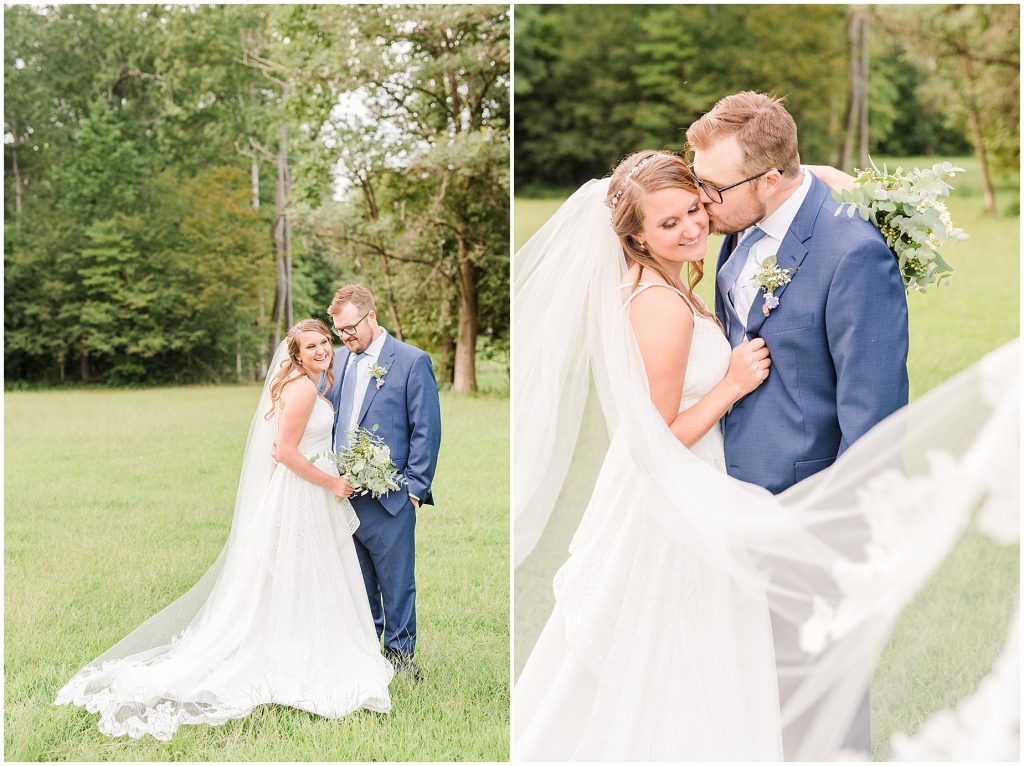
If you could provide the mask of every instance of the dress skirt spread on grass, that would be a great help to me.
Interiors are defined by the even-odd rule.
[[[347,500],[340,502],[326,490],[303,479],[271,459],[271,445],[277,433],[277,416],[266,422],[262,415],[270,409],[269,384],[263,393],[250,430],[229,538],[217,561],[195,587],[76,674],[59,693],[55,704],[75,704],[100,715],[99,728],[106,735],[169,740],[181,724],[219,724],[248,715],[256,705],[274,703],[293,707],[336,719],[363,708],[385,714],[392,708],[388,688],[394,669],[381,655],[352,538],[359,521]],[[306,455],[330,451],[334,410],[318,397],[298,448]],[[285,352],[283,343],[270,369],[276,369]],[[317,466],[337,473],[326,457]]]

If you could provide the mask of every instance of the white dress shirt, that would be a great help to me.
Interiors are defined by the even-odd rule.
[[[367,389],[367,385],[370,380],[369,370],[371,366],[377,362],[388,332],[382,328],[382,334],[373,341],[364,352],[364,356],[360,359],[354,372],[357,376],[355,380],[355,387],[351,420],[344,429],[349,431],[356,427],[358,417]],[[351,353],[348,362],[350,367],[355,355]],[[354,373],[351,369],[347,369],[346,375]]]
[[[767,234],[751,247],[745,264],[731,290],[734,305],[745,329],[748,315],[753,304],[760,294],[760,287],[753,281],[762,263],[768,256],[776,255],[786,234],[809,191],[812,180],[811,173],[802,167],[803,179],[799,188],[770,215],[756,225]],[[752,226],[739,234],[738,243],[752,230]]]

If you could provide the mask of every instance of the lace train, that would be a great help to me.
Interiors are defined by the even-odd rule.
[[[191,591],[107,653],[83,668],[60,691],[54,704],[79,706],[99,715],[99,730],[108,735],[169,740],[181,724],[219,725],[248,715],[257,705],[275,703],[336,719],[363,708],[384,714],[392,709],[388,688],[395,670],[381,654],[352,537],[359,520],[348,501],[339,502],[332,494],[278,465],[243,516],[236,515],[225,551],[198,588],[212,581],[212,588],[201,603]],[[299,448],[304,454],[329,450],[334,410],[325,402],[314,408]],[[202,605],[184,623],[175,608],[189,609],[193,603]]]

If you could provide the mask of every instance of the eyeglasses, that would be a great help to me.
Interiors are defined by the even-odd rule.
[[[723,203],[723,192],[759,178],[774,170],[782,174],[784,170],[777,168],[769,168],[766,170],[725,187],[716,187],[698,178],[697,183],[701,190],[703,190],[713,203]]]
[[[356,335],[360,323],[372,312],[368,312],[361,317],[355,324],[339,328],[336,326],[332,327],[334,333],[340,338],[344,340],[344,338]]]

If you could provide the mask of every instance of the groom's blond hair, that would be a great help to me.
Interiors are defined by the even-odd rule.
[[[344,286],[337,291],[327,311],[328,315],[333,317],[342,311],[345,306],[350,303],[354,305],[362,312],[375,311],[375,305],[372,293],[366,288],[359,284],[350,284]]]
[[[690,126],[686,134],[689,150],[703,150],[719,139],[735,135],[744,157],[743,166],[747,174],[754,174],[769,168],[780,168],[785,174],[794,175],[798,171],[800,163],[797,138],[797,126],[780,98],[773,95],[749,91],[744,91],[723,98],[708,112]]]

